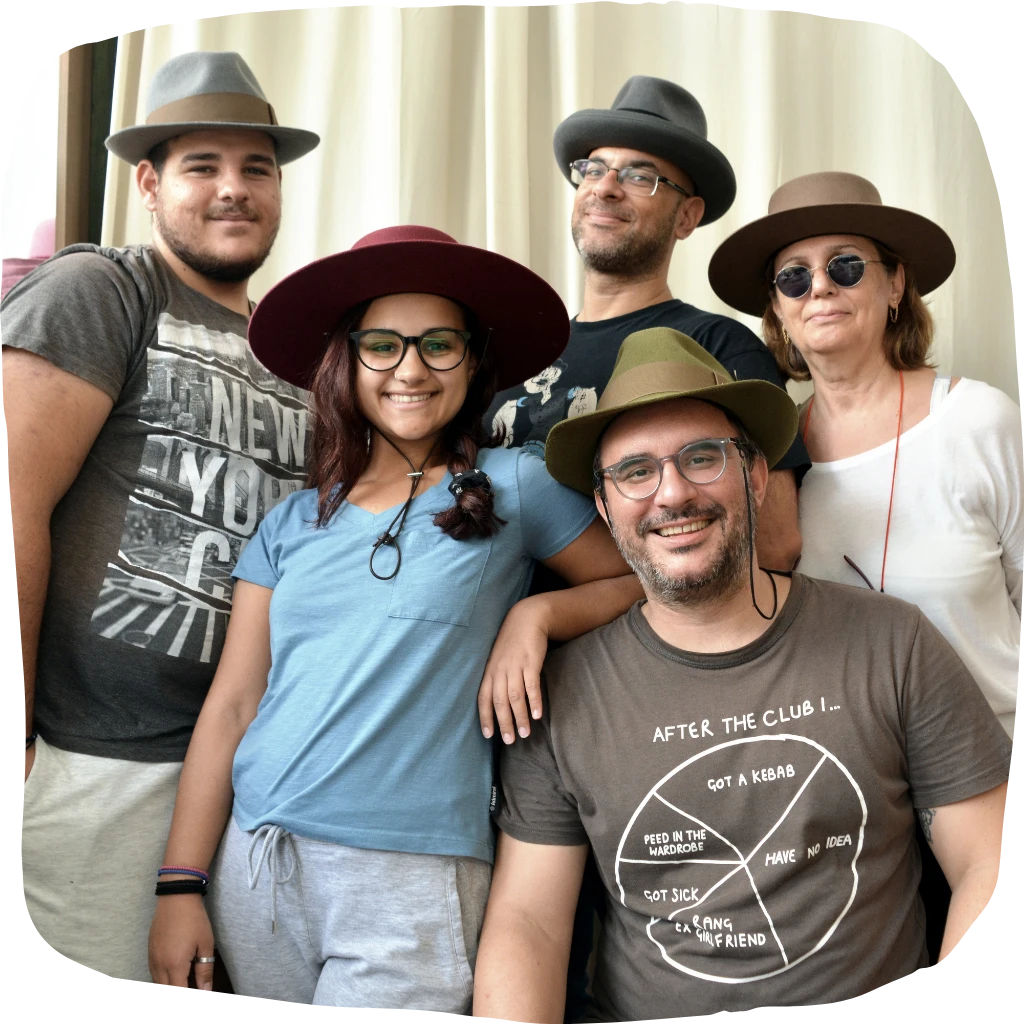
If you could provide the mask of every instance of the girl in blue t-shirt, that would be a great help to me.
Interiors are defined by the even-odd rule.
[[[525,734],[541,710],[539,672],[548,639],[568,640],[623,613],[641,595],[590,500],[552,481],[537,454],[494,446],[481,424],[494,392],[538,373],[558,357],[569,335],[566,313],[554,290],[521,265],[428,228],[405,227],[372,233],[347,251],[303,267],[269,292],[249,323],[252,351],[273,373],[312,392],[308,489],[279,497],[238,560],[232,613],[224,651],[184,763],[150,939],[150,965],[154,981],[185,986],[193,963],[198,987],[211,988],[215,941],[237,992],[305,1002],[465,1012],[472,994],[472,970],[494,854],[488,813],[494,807],[491,743],[495,713],[504,743]],[[574,589],[525,598],[536,559],[562,575]]]

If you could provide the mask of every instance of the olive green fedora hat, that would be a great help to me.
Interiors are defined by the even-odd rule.
[[[694,398],[716,404],[733,415],[764,454],[770,469],[786,454],[797,432],[798,412],[787,391],[761,379],[737,380],[693,339],[667,327],[655,327],[629,334],[621,345],[609,383],[601,395],[595,411],[559,422],[551,431],[546,442],[546,467],[554,479],[586,495],[594,492],[593,462],[600,437],[607,425],[620,413],[678,398]]]

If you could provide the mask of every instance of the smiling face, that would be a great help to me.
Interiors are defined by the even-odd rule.
[[[396,443],[422,441],[432,442],[461,409],[477,361],[472,352],[453,370],[435,371],[424,364],[414,346],[409,344],[398,367],[387,371],[374,371],[355,360],[356,397],[359,409],[373,427]],[[407,337],[418,336],[433,328],[443,327],[461,330],[466,328],[463,312],[457,304],[441,296],[413,293],[402,293],[382,297],[372,301],[356,329],[390,329]]]
[[[741,456],[730,444],[727,466],[720,479],[708,484],[694,484],[679,474],[673,462],[664,463],[661,485],[653,495],[640,501],[624,498],[606,475],[604,489],[606,506],[598,499],[598,510],[607,521],[620,552],[637,575],[650,601],[665,605],[696,604],[730,596],[745,585],[748,554],[747,512]],[[603,467],[637,455],[660,457],[671,455],[697,440],[735,436],[735,429],[720,408],[693,399],[675,399],[619,415],[608,428],[601,443],[600,462]],[[749,472],[754,521],[767,482],[767,468],[763,459],[756,460]]]
[[[271,137],[260,130],[197,131],[171,139],[160,172],[147,159],[138,163],[137,180],[145,207],[153,214],[155,239],[195,273],[215,281],[236,282],[244,281],[264,263],[279,229],[281,206],[281,175]]]
[[[870,239],[851,235],[829,235],[807,238],[786,247],[775,256],[773,275],[788,266],[803,266],[813,270],[810,290],[796,300],[786,297],[773,288],[772,304],[791,340],[807,361],[813,363],[816,356],[844,355],[856,352],[881,352],[889,308],[897,305],[903,294],[905,277],[901,265],[893,272],[878,262],[867,262],[862,280],[852,287],[838,287],[824,270],[831,259],[845,253],[853,254],[867,261],[878,261],[878,249]]]
[[[609,174],[595,184],[581,184],[576,192],[572,217],[572,237],[587,269],[606,274],[633,277],[645,276],[670,261],[675,240],[687,237],[697,225],[703,213],[703,200],[698,197],[688,199],[662,182],[653,196],[634,196],[623,191],[614,174]],[[696,190],[690,177],[676,166],[645,152],[615,147],[601,147],[589,153],[589,158],[602,161],[610,167],[618,169],[629,166],[649,168],[692,193]]]

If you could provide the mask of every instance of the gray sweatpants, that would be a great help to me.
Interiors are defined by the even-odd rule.
[[[478,859],[359,849],[295,836],[269,824],[251,833],[242,831],[232,817],[213,864],[207,904],[218,954],[222,957],[236,992],[241,994],[325,1005],[467,1012],[471,1001],[473,967],[490,882],[491,866]]]

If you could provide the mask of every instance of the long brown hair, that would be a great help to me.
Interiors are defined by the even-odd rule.
[[[904,267],[905,283],[903,295],[897,307],[898,320],[894,323],[890,318],[886,324],[882,348],[890,365],[896,370],[910,370],[932,366],[927,357],[933,340],[934,324],[930,313],[917,287],[911,266],[905,260],[876,240],[868,239],[876,246],[879,260],[891,275],[900,264]],[[795,346],[789,342],[770,300],[763,315],[762,332],[765,343],[773,355],[784,379],[809,380],[811,376],[805,360]],[[766,273],[774,289],[775,253],[767,263]]]
[[[368,300],[348,310],[334,330],[312,380],[310,391],[311,432],[307,485],[318,492],[317,528],[328,524],[369,464],[371,425],[358,407],[355,384],[357,359],[349,340],[349,332],[357,327],[373,300]],[[479,449],[498,446],[500,438],[490,436],[483,427],[483,417],[496,391],[495,361],[474,312],[456,303],[464,312],[466,327],[471,333],[470,351],[479,361],[461,408],[444,429],[441,445],[446,457],[448,471],[453,474],[473,470]],[[453,505],[435,515],[432,522],[456,540],[491,536],[507,523],[494,514],[494,495],[488,490],[472,486],[462,490]]]

